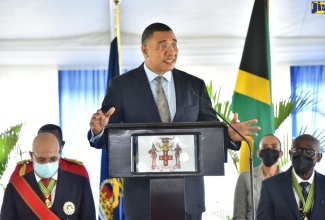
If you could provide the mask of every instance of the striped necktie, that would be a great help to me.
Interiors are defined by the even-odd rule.
[[[161,120],[163,123],[167,123],[170,122],[170,113],[167,98],[162,86],[162,82],[164,78],[163,76],[157,76],[156,79],[158,82],[156,89],[157,97],[157,105],[159,112]]]
[[[302,189],[302,194],[304,198],[305,202],[307,199],[308,195],[307,188],[310,184],[307,182],[301,182],[300,185]],[[303,210],[303,205],[301,201],[300,203],[300,219],[303,220],[308,216],[305,216],[305,215],[302,210]]]

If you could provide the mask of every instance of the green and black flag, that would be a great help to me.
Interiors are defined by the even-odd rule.
[[[262,128],[258,133],[258,137],[254,138],[254,146],[252,143],[251,145],[254,158],[254,167],[261,163],[256,154],[261,137],[266,134],[274,133],[274,119],[271,92],[271,79],[270,54],[269,31],[268,21],[267,0],[255,0],[250,22],[247,34],[234,92],[232,99],[233,112],[239,113],[239,120],[244,121],[256,118],[258,119],[258,125]],[[243,141],[240,154],[240,171],[249,170],[249,149],[246,143]]]

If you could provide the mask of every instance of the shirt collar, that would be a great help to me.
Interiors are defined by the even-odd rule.
[[[153,80],[159,75],[155,73],[148,68],[144,62],[144,66],[145,72],[149,81],[149,83],[153,81]],[[169,82],[171,82],[172,72],[170,71],[168,71],[166,72],[160,76],[164,76],[165,79]]]
[[[315,170],[314,170],[312,174],[308,180],[304,180],[297,175],[293,167],[292,170],[296,178],[298,183],[300,184],[302,182],[309,182],[307,183],[312,184],[314,178]]]

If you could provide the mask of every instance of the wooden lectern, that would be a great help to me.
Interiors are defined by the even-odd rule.
[[[220,122],[183,122],[179,123],[169,123],[165,124],[159,123],[133,124],[109,124],[104,131],[107,138],[107,151],[109,175],[110,178],[149,178],[150,182],[151,220],[175,219],[180,220],[185,219],[184,184],[184,177],[189,176],[219,176],[224,175],[224,165],[226,150],[227,124]]]

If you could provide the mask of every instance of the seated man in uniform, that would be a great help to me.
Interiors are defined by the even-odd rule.
[[[86,177],[89,181],[89,176],[87,171],[85,167],[82,162],[75,160],[64,158],[60,158],[59,165],[61,169],[68,171],[73,172]],[[51,133],[57,137],[60,147],[60,155],[61,155],[63,147],[64,147],[65,141],[63,141],[63,137],[61,128],[59,126],[52,124],[46,124],[39,129],[38,134],[47,132]],[[33,165],[32,160],[28,159],[29,160],[23,160],[18,162],[16,167],[10,178],[10,180],[17,176],[21,176],[25,174],[30,172],[33,168]]]
[[[60,148],[58,140],[52,133],[41,133],[34,138],[31,151],[29,153],[33,162],[33,171],[21,176],[13,178],[8,184],[5,191],[3,202],[1,209],[0,219],[7,220],[11,219],[20,220],[30,220],[43,219],[52,220],[67,219],[90,220],[96,220],[96,212],[92,193],[89,181],[86,177],[70,172],[64,170],[59,168],[60,153]]]

